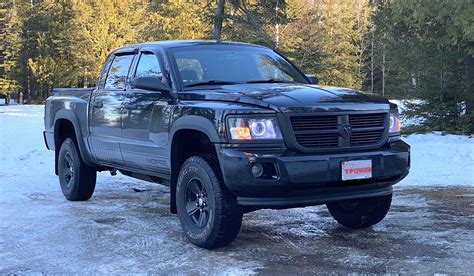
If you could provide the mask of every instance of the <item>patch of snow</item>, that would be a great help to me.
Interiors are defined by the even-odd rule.
[[[439,133],[430,133],[426,134],[412,134],[402,139],[411,145],[411,165],[410,174],[399,184],[405,186],[442,186],[459,185],[474,186],[474,139],[468,136],[454,135],[442,135]]]
[[[6,99],[4,98],[0,98],[0,105],[5,105],[6,101]],[[10,99],[10,103],[8,104],[12,105],[16,105],[17,104],[15,99]]]

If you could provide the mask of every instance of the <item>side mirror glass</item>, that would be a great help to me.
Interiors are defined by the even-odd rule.
[[[170,88],[166,85],[162,83],[160,78],[153,76],[144,76],[140,77],[137,77],[132,80],[131,84],[133,88],[136,88],[145,90],[156,91],[165,93],[169,93],[170,92]]]
[[[304,75],[307,77],[311,84],[319,84],[319,80],[316,76],[308,74]]]

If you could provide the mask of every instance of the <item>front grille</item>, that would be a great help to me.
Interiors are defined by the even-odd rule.
[[[336,133],[328,133],[326,134],[323,133],[319,134],[297,134],[295,135],[297,140],[299,144],[305,147],[337,147],[338,145],[338,134]]]
[[[384,119],[386,114],[358,114],[354,115],[349,115],[349,122],[353,130],[350,140],[350,146],[358,146],[369,145],[378,143],[382,136],[384,132]],[[365,129],[367,128],[371,128],[374,130],[357,131],[360,129]]]
[[[337,128],[337,116],[324,116],[318,117],[310,116],[312,117],[306,116],[299,116],[297,117],[291,117],[291,120],[294,131],[298,131],[319,130],[328,130]]]
[[[368,145],[378,143],[383,134],[384,130],[383,129],[381,130],[368,131],[360,132],[356,132],[352,133],[350,140],[350,144],[351,146],[364,145]]]
[[[383,142],[387,135],[386,128],[388,113],[370,113],[366,114],[346,114],[314,116],[315,115],[295,116],[291,116],[290,119],[296,142],[305,149],[314,150],[327,150],[345,148],[350,148],[378,146]]]
[[[384,120],[385,114],[359,114],[355,115],[349,115],[349,121],[352,128],[356,128],[361,127],[365,128],[370,127],[383,127],[384,125]]]

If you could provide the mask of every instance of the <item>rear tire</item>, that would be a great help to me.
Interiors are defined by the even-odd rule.
[[[176,195],[177,212],[182,227],[188,239],[194,244],[201,247],[209,249],[222,247],[232,242],[238,234],[241,226],[243,213],[242,207],[237,204],[235,195],[229,192],[225,186],[221,176],[218,164],[214,156],[192,156],[185,161],[181,168],[177,182]]]
[[[376,224],[383,220],[391,207],[392,194],[388,194],[390,195],[340,201],[326,204],[331,215],[337,222],[346,227],[356,229],[366,228]]]
[[[75,143],[72,139],[66,138],[63,142],[60,149],[58,159],[58,174],[62,192],[66,199],[73,201],[84,201],[90,199],[94,191],[96,182],[96,172],[95,168],[86,165],[82,159]]]

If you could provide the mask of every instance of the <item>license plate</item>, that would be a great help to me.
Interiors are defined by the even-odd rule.
[[[347,180],[364,179],[371,178],[372,176],[372,160],[354,160],[352,161],[343,161],[341,166],[342,174],[342,179],[343,181]]]

